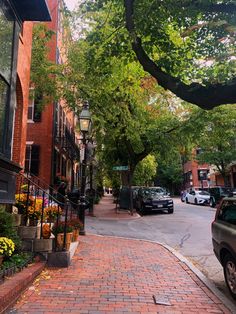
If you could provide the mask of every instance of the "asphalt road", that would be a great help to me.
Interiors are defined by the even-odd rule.
[[[221,266],[214,254],[212,249],[211,234],[211,223],[214,219],[215,209],[207,206],[195,205],[183,203],[177,197],[174,201],[175,209],[174,214],[158,213],[152,213],[135,220],[125,220],[119,221],[91,218],[93,217],[86,217],[86,231],[93,234],[108,235],[124,237],[151,240],[159,242],[170,246],[179,252],[188,259],[211,280],[212,280],[219,289],[222,292],[232,301],[236,303],[229,294],[224,282],[223,271]]]

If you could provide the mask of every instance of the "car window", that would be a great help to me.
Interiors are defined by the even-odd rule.
[[[224,221],[230,223],[234,225],[236,225],[236,201],[224,201],[219,211],[218,218],[219,220]]]
[[[204,191],[200,191],[199,194],[200,195],[210,195],[208,192]]]
[[[166,191],[164,189],[160,188],[151,188],[151,190],[150,188],[151,192],[159,193],[162,194],[166,194]]]

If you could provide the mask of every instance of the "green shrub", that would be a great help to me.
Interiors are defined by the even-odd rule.
[[[18,237],[16,229],[13,225],[13,218],[12,214],[5,211],[5,209],[0,209],[0,237],[5,237],[10,238],[14,242],[16,247],[16,251],[19,251],[21,243],[20,238]]]

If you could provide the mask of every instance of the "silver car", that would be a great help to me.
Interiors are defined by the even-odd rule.
[[[236,197],[228,197],[223,199],[221,203],[220,203],[216,212],[215,219],[212,223],[212,239],[214,252],[216,256],[222,265],[224,270],[224,274],[225,280],[230,292],[234,299],[236,299]]]

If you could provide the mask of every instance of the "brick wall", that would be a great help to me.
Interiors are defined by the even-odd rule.
[[[13,141],[12,159],[23,167],[25,158],[26,137],[27,129],[27,115],[29,94],[30,72],[31,60],[32,38],[32,32],[33,22],[24,22],[22,32],[19,41],[19,46],[17,68],[17,74],[16,97],[17,101],[16,105],[15,118]]]

